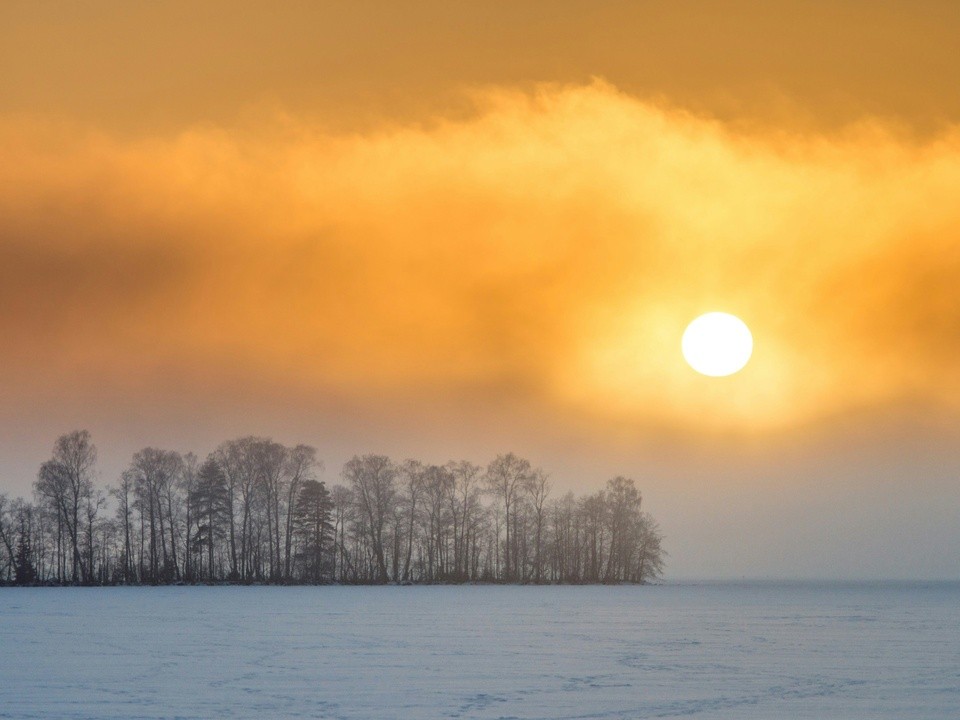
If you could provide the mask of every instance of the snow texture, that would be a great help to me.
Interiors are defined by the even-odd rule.
[[[202,587],[0,590],[0,718],[362,718],[379,720],[433,718],[534,718],[863,719],[878,718],[943,719],[960,717],[960,584],[765,584],[760,583],[611,587]]]

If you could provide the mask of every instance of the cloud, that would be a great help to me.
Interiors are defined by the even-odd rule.
[[[730,427],[764,430],[906,397],[959,406],[960,239],[960,131],[921,141],[869,120],[836,134],[785,134],[773,128],[744,129],[629,96],[600,81],[584,86],[545,86],[531,93],[494,88],[477,93],[473,116],[352,134],[328,134],[295,116],[239,127],[196,126],[169,137],[115,137],[93,129],[13,117],[0,120],[0,325],[0,359],[14,380],[9,393],[22,400],[41,392],[71,396],[209,394],[253,387],[284,396],[336,395],[348,402],[419,398],[425,408],[443,403],[469,415],[472,403],[516,402],[544,416],[566,414],[612,422],[703,429]],[[720,382],[693,375],[679,356],[679,338],[687,321],[712,308],[738,313],[754,330],[757,354],[743,373]]]

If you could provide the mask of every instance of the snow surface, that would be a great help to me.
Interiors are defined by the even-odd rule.
[[[960,584],[714,584],[652,587],[215,587],[76,589],[0,589],[0,717],[5,718],[501,718],[661,718],[736,719],[960,718]]]

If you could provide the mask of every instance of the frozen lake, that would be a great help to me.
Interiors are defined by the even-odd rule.
[[[871,718],[950,719],[960,718],[960,584],[694,584],[653,587],[538,587],[226,588],[0,589],[0,718],[404,718],[530,718],[867,719]]]

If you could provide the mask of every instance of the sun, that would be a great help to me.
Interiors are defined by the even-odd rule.
[[[692,368],[703,375],[714,377],[728,376],[741,370],[750,359],[753,349],[753,339],[750,330],[740,318],[724,312],[711,312],[695,318],[684,331],[681,344],[683,356]]]

